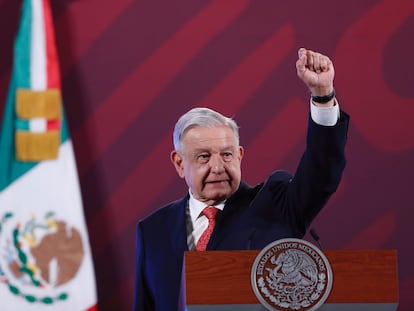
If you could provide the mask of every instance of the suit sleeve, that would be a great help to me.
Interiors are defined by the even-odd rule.
[[[349,118],[346,113],[342,112],[339,122],[334,126],[328,126],[318,125],[310,117],[308,127],[306,148],[300,161],[294,176],[284,171],[277,171],[270,176],[268,180],[264,183],[261,193],[263,202],[271,201],[272,203],[268,205],[264,202],[263,209],[267,214],[268,219],[272,218],[275,223],[287,223],[292,230],[293,237],[303,237],[311,222],[316,216],[339,186],[344,168],[346,163],[345,154],[345,148]],[[270,197],[267,199],[263,199],[266,195]]]
[[[308,127],[306,149],[302,157],[295,174],[288,187],[290,207],[294,214],[292,219],[296,219],[301,234],[305,234],[310,223],[316,216],[339,186],[346,163],[345,152],[349,120],[349,116],[345,113],[341,111],[340,118],[335,126],[325,126],[317,124],[310,118]]]

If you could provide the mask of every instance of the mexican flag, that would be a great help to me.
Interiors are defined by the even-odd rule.
[[[0,310],[96,310],[96,295],[94,271],[88,236],[84,217],[77,173],[72,144],[70,139],[63,109],[60,76],[54,36],[53,24],[49,0],[23,0],[21,21],[15,42],[13,70],[0,133]]]

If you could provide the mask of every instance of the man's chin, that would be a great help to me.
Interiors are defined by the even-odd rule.
[[[207,197],[212,201],[221,202],[229,198],[233,192],[229,190],[225,191],[215,192],[210,192],[206,193],[206,197]]]

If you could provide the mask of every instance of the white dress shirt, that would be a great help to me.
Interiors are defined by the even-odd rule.
[[[202,234],[208,226],[208,221],[207,217],[202,214],[203,209],[208,206],[203,202],[196,200],[190,190],[189,192],[190,196],[186,212],[187,222],[186,220],[187,228],[187,243],[190,250],[194,250],[197,243]],[[225,202],[223,202],[214,206],[220,210],[223,210]]]

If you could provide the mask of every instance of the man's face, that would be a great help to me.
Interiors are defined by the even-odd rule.
[[[210,128],[200,127],[195,127],[188,130],[183,137],[180,151],[174,150],[171,154],[171,159],[180,177],[185,179],[187,184],[195,198],[209,205],[214,205],[219,203],[231,196],[238,189],[241,179],[241,160],[243,156],[243,148],[237,145],[235,137],[231,128],[226,126],[218,126]]]

